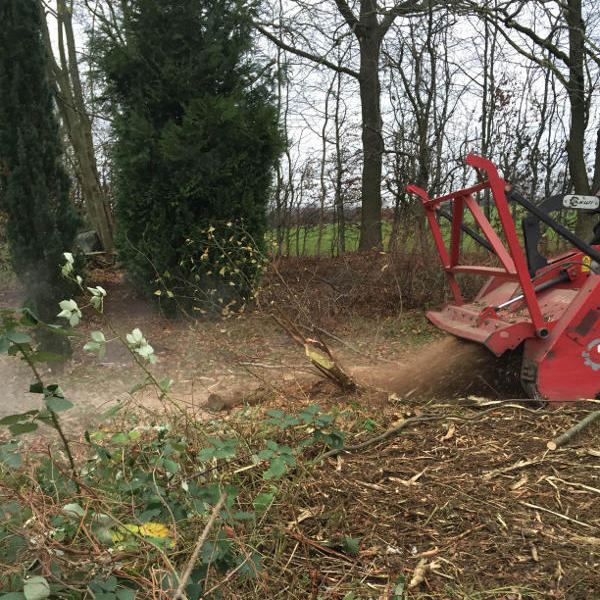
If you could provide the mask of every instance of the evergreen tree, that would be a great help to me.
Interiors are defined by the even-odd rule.
[[[52,323],[59,311],[58,304],[69,292],[69,286],[61,276],[62,253],[71,249],[79,220],[69,201],[69,179],[60,161],[61,149],[51,93],[45,70],[45,51],[41,27],[41,9],[39,0],[3,0],[0,4],[0,143],[0,207],[7,215],[7,236],[13,268],[24,286],[30,305],[43,321]],[[50,335],[42,339],[45,348],[64,353],[69,351],[68,341],[62,336]]]
[[[242,221],[245,232],[261,245],[266,225],[265,215],[273,168],[281,147],[277,116],[268,88],[257,74],[259,67],[251,56],[251,4],[246,0],[129,0],[124,3],[119,37],[105,34],[98,47],[99,65],[106,87],[106,98],[113,113],[116,215],[117,241],[121,259],[130,273],[150,294],[157,289],[157,276],[181,298],[196,298],[197,287],[218,286],[214,278],[221,257],[215,246],[208,253],[203,241],[209,228],[225,232],[225,223]],[[247,296],[256,263],[248,259],[230,290]]]

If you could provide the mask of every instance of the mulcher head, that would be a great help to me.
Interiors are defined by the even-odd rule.
[[[600,253],[595,241],[588,245],[549,215],[553,211],[565,207],[598,211],[600,200],[597,196],[552,196],[539,205],[533,205],[500,177],[492,162],[470,154],[465,161],[477,171],[480,183],[432,200],[417,186],[408,186],[408,191],[421,197],[454,301],[426,315],[436,326],[456,336],[481,343],[498,357],[509,351],[522,347],[521,383],[526,392],[533,398],[561,401],[600,397]],[[537,246],[540,239],[540,222],[543,222],[568,241],[572,250],[548,260],[538,253]],[[498,266],[461,264],[461,242],[465,233],[491,252]],[[462,272],[487,276],[487,280],[473,301],[464,302],[456,276]],[[478,204],[474,194],[488,189],[496,208],[501,234],[496,232]],[[523,220],[522,246],[509,205],[509,200],[522,207],[529,213]],[[451,221],[450,241],[446,245],[438,220],[442,217]],[[443,207],[450,203],[450,212]],[[464,219],[466,211],[472,218]]]

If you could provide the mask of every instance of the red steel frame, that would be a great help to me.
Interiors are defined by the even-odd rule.
[[[498,174],[496,167],[491,161],[469,153],[465,162],[476,169],[481,179],[484,171],[488,178],[475,185],[431,200],[425,191],[414,185],[407,186],[407,191],[416,194],[421,198],[448,281],[456,305],[463,305],[463,299],[455,274],[460,273],[469,273],[492,276],[519,282],[536,333],[545,329],[545,324],[529,273],[526,260],[515,227],[505,193],[511,188]],[[460,264],[460,249],[464,208],[470,211],[475,221],[488,241],[502,264],[502,268]],[[504,232],[508,249],[494,230],[475,199],[474,193],[490,188]],[[449,248],[445,244],[436,215],[441,203],[453,199],[451,234]]]

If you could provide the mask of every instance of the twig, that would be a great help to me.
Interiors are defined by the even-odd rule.
[[[502,468],[495,469],[484,474],[482,477],[485,480],[489,480],[498,475],[506,473],[540,463],[543,459],[533,459],[531,460],[521,460],[510,466]]]
[[[498,408],[492,408],[483,411],[474,417],[466,417],[443,415],[436,415],[412,417],[406,419],[396,426],[387,430],[382,433],[359,444],[347,446],[330,450],[317,458],[320,461],[343,452],[347,452],[361,450],[396,435],[408,426],[416,423],[429,422],[442,420],[477,421],[490,412],[496,411]]]
[[[48,411],[52,420],[53,426],[58,433],[60,438],[71,469],[72,479],[75,484],[78,494],[81,490],[78,481],[76,466],[71,452],[70,445],[61,426],[60,421],[55,411],[54,411],[47,406]],[[38,383],[45,389],[44,383],[35,365],[33,360],[29,355],[25,348],[25,344],[16,344],[24,359],[32,371]]]
[[[227,497],[227,493],[223,492],[217,503],[213,509],[211,516],[197,542],[185,568],[176,591],[172,600],[179,600],[185,598],[183,591],[186,587],[188,581],[201,550],[217,518],[219,512],[223,506]]]
[[[559,436],[550,441],[547,442],[548,449],[553,451],[562,446],[577,434],[600,417],[600,410],[590,413],[578,423]]]
[[[301,543],[305,543],[317,549],[326,554],[337,557],[346,561],[354,562],[350,557],[325,546],[300,533],[295,532],[289,529],[283,529],[282,527],[282,531],[289,535]]]
[[[588,528],[594,528],[593,526],[587,523],[579,521],[568,516],[551,510],[546,508],[522,501],[520,503],[525,506],[531,508],[545,512],[549,513],[560,518],[574,523]]]

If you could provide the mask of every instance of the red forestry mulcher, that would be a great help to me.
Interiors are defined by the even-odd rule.
[[[421,198],[454,300],[441,308],[427,313],[429,320],[440,328],[456,336],[483,344],[496,356],[522,348],[521,384],[530,397],[553,401],[565,401],[583,398],[600,398],[600,246],[595,239],[589,245],[552,217],[551,213],[564,207],[599,211],[600,199],[596,196],[558,195],[547,198],[539,205],[532,204],[500,177],[493,162],[474,155],[468,155],[465,161],[477,171],[479,183],[432,200],[421,188],[411,185],[407,189]],[[465,233],[496,256],[499,267],[461,263],[461,244]],[[547,260],[538,251],[541,221],[568,241],[573,249]],[[456,275],[462,272],[489,276],[473,301],[464,302]],[[476,200],[475,193],[489,189],[503,233],[502,239],[492,226]],[[508,201],[521,205],[529,214],[522,220],[522,247]],[[450,241],[445,243],[438,220],[441,216],[451,221]],[[463,220],[465,208],[470,212],[478,230],[469,227]]]

